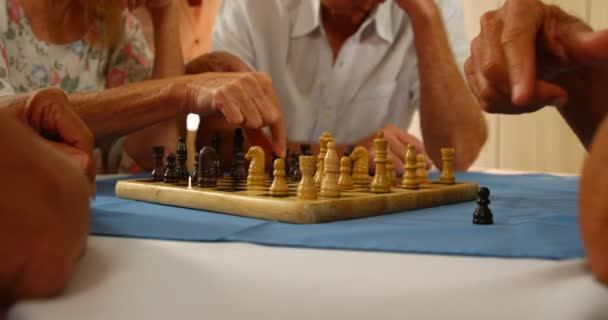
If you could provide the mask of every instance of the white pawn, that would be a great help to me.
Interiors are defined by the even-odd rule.
[[[354,189],[354,183],[351,174],[351,167],[352,167],[351,163],[352,163],[349,157],[343,157],[341,158],[340,167],[340,172],[339,181],[338,183],[341,188],[341,190],[350,190]]]
[[[323,197],[331,197],[335,198],[340,197],[341,190],[339,184],[340,159],[336,150],[336,145],[334,141],[330,141],[327,146],[327,152],[324,161],[324,166],[325,172],[324,176],[322,180],[320,194]]]
[[[419,184],[423,184],[428,182],[428,173],[426,169],[426,156],[423,154],[419,154],[417,157],[417,167],[416,174]]]
[[[417,163],[417,156],[414,145],[408,145],[407,150],[404,161],[405,162],[404,167],[404,172],[402,184],[402,188],[409,189],[419,189],[419,182],[417,177],[416,172],[418,166]]]
[[[314,180],[313,175],[317,161],[316,156],[300,156],[299,161],[300,166],[300,170],[302,174],[302,178],[299,184],[297,191],[297,198],[299,199],[312,200],[317,199],[317,188]]]
[[[273,171],[274,179],[269,191],[270,196],[277,197],[283,197],[289,195],[289,191],[287,183],[285,178],[286,174],[285,169],[285,161],[282,159],[276,159],[274,163],[274,173]]]

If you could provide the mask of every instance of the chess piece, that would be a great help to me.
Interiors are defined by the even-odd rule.
[[[165,147],[163,146],[155,146],[153,148],[154,168],[151,174],[153,182],[159,182],[164,180],[164,176],[165,170],[163,162],[164,160]]]
[[[264,152],[262,148],[258,146],[252,146],[249,150],[245,156],[245,159],[249,160],[250,164],[247,176],[247,187],[265,187],[265,157]]]
[[[354,189],[354,184],[351,175],[351,166],[352,162],[348,156],[345,156],[341,158],[340,165],[340,174],[339,178],[338,183],[342,191],[343,190],[350,190]]]
[[[493,215],[489,207],[490,202],[489,197],[490,193],[489,189],[485,187],[481,187],[478,191],[478,197],[477,202],[478,206],[475,210],[473,216],[473,223],[481,225],[488,225],[493,224]]]
[[[220,157],[221,159],[221,143],[222,143],[220,135],[216,132],[212,137],[212,145],[215,150],[215,152],[217,156],[215,161],[216,175],[219,180],[223,177],[223,172],[221,166]]]
[[[245,162],[243,148],[243,140],[244,142],[243,132],[241,128],[237,128],[235,131],[234,140],[233,159],[231,171],[231,177],[236,181],[243,180],[247,178],[247,172],[245,168]]]
[[[386,169],[387,155],[388,141],[384,138],[384,134],[382,130],[379,130],[376,139],[374,140],[374,144],[376,149],[375,162],[376,169],[373,181],[371,187],[371,192],[376,193],[387,193],[391,192],[391,183],[388,175]]]
[[[419,189],[419,184],[418,178],[416,175],[416,171],[418,167],[416,151],[414,145],[408,145],[404,160],[404,173],[402,181],[402,188],[409,189]]]
[[[215,164],[215,161],[217,157],[217,154],[214,148],[210,147],[204,147],[200,152],[198,158],[198,173],[197,186],[205,188],[212,188],[217,186],[217,172]]]
[[[366,148],[361,146],[355,147],[350,155],[351,160],[353,161],[352,178],[355,185],[369,186],[370,182],[369,169],[369,157],[368,152]]]
[[[393,160],[391,155],[388,151],[386,167],[388,176],[392,186],[395,186],[397,183],[396,178],[396,174],[394,169]]]
[[[339,184],[340,159],[336,150],[336,145],[334,141],[329,141],[327,148],[326,155],[324,161],[324,165],[325,173],[323,177],[321,185],[320,194],[323,197],[331,197],[335,198],[340,197],[341,190]]]
[[[177,163],[176,170],[176,174],[178,181],[183,182],[188,182],[189,175],[186,164],[188,151],[187,150],[185,138],[181,137],[180,136],[176,154]]]
[[[416,175],[419,184],[423,184],[428,182],[428,173],[426,169],[426,156],[423,154],[418,154],[417,159],[417,166]]]
[[[348,145],[344,152],[344,156],[349,157],[350,157],[350,156],[354,150],[356,146],[351,144],[352,145]]]
[[[317,165],[317,169],[314,177],[316,185],[320,186],[325,173],[324,162],[327,150],[327,145],[330,141],[334,140],[328,132],[324,132],[322,136],[319,138],[320,146],[320,151],[318,156]]]
[[[311,156],[313,155],[311,145],[309,144],[301,144],[300,147],[301,150],[300,151],[303,156]]]
[[[300,156],[297,153],[293,153],[292,156],[291,166],[292,168],[292,172],[290,176],[293,182],[297,182],[301,181],[302,177],[302,173],[300,168],[299,161]]]
[[[452,165],[452,162],[454,158],[455,148],[442,148],[441,151],[443,165],[441,174],[440,179],[440,183],[450,185],[455,183],[455,178]]]
[[[166,170],[164,174],[164,182],[167,183],[177,183],[178,181],[176,169],[176,158],[175,154],[171,153],[167,156],[167,161]]]
[[[285,160],[279,158],[274,161],[274,171],[273,173],[274,179],[269,191],[270,196],[277,197],[283,197],[289,195],[289,191],[287,183],[285,178],[286,174],[285,169]]]
[[[317,161],[315,156],[312,155],[308,156],[300,156],[299,159],[300,170],[302,174],[302,178],[298,186],[297,193],[297,198],[300,199],[309,199],[307,200],[317,199],[317,188],[314,180],[313,175]]]
[[[198,161],[199,161],[200,152],[196,152],[194,155],[194,161],[193,170],[190,177],[191,179],[191,184],[194,185],[198,183],[199,171]]]
[[[278,158],[279,160],[280,158],[277,154],[273,152],[271,155],[271,162],[274,166],[274,164]],[[270,178],[274,178],[274,171],[270,173]]]

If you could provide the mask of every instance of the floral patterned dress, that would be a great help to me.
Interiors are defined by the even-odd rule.
[[[93,25],[85,38],[68,44],[56,45],[37,39],[31,29],[30,24],[18,0],[0,0],[0,96],[28,92],[47,87],[58,87],[69,93],[93,91],[97,91],[147,79],[151,75],[153,55],[147,44],[139,23],[126,9],[123,15],[123,32],[120,43],[112,49],[106,49],[94,44],[101,27],[97,24]]]

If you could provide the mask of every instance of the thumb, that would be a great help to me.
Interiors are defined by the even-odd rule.
[[[579,33],[576,38],[573,55],[578,62],[585,64],[593,64],[608,63],[608,30],[604,30],[600,31]]]

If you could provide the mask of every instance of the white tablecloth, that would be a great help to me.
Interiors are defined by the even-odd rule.
[[[237,243],[197,243],[101,237],[90,237],[88,249],[65,293],[59,297],[47,300],[22,302],[8,313],[11,320],[66,319],[305,319],[573,319],[608,319],[608,289],[594,280],[583,260],[553,261],[445,256],[280,248]]]

